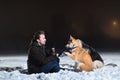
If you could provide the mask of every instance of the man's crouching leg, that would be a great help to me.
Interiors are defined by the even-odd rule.
[[[58,60],[54,60],[45,65],[41,67],[40,72],[48,73],[57,72],[60,70],[59,64]]]

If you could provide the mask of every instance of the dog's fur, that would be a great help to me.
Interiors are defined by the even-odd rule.
[[[68,42],[66,46],[67,48],[71,48],[70,52],[65,52],[65,54],[72,58],[74,61],[75,59],[75,69],[78,69],[86,71],[91,71],[95,68],[99,68],[103,66],[103,61],[99,54],[98,53],[94,54],[96,53],[92,54],[93,51],[94,53],[93,49],[90,54],[87,50],[84,49],[86,48],[83,48],[83,45],[81,40],[73,38],[74,37],[70,36],[70,40]],[[97,55],[95,58],[94,55],[95,55],[97,54]],[[90,51],[92,49],[91,47]]]

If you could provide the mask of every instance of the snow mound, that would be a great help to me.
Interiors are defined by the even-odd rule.
[[[117,64],[118,65],[114,67],[110,66],[105,66],[99,69],[94,69],[94,71],[88,72],[83,71],[81,72],[77,72],[66,70],[60,70],[60,71],[56,73],[52,73],[44,74],[46,73],[32,74],[24,74],[19,71],[19,70],[23,69],[24,71],[27,67],[26,65],[27,57],[28,56],[19,56],[13,57],[15,56],[9,57],[10,56],[6,57],[7,56],[3,57],[0,57],[0,67],[3,69],[8,70],[9,67],[11,69],[9,70],[13,70],[15,71],[9,71],[11,72],[5,71],[0,71],[0,80],[120,80],[120,57],[119,59],[120,54],[118,53],[114,54],[116,53],[108,53],[106,54],[101,54],[101,56],[102,56],[105,63],[105,65],[111,63]],[[60,63],[61,67],[67,68],[71,68],[71,66],[68,65],[70,65],[74,65],[74,61],[69,58],[70,57],[65,56],[64,57],[60,57]],[[65,64],[69,64],[67,65],[63,65]]]

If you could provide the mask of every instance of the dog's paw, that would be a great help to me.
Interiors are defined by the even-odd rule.
[[[69,52],[65,52],[66,56],[67,55],[71,54]]]

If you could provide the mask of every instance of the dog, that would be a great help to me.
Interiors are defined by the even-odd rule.
[[[83,42],[79,39],[76,39],[70,35],[70,38],[66,46],[66,47],[68,50],[69,51],[65,51],[65,54],[73,59],[75,62],[74,68],[77,70],[80,69],[78,70],[86,71],[90,72],[88,71],[93,71],[94,68],[99,68],[103,67],[104,63],[102,58],[101,57],[97,52],[98,51],[94,51],[96,50],[94,49]]]

